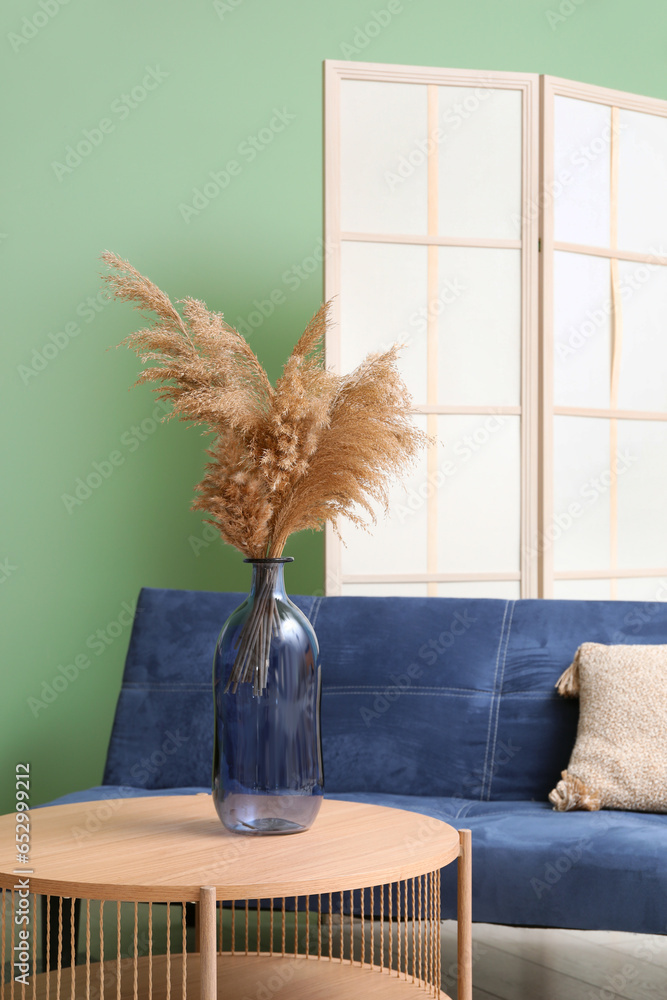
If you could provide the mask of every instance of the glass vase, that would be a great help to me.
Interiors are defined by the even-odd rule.
[[[230,615],[218,638],[214,660],[215,735],[213,778],[213,797],[219,817],[228,830],[244,834],[277,834],[298,833],[310,827],[319,811],[323,790],[323,776],[320,727],[320,671],[317,640],[309,621],[289,599],[284,586],[284,565],[294,560],[287,558],[244,560],[252,565],[252,585],[247,599]]]

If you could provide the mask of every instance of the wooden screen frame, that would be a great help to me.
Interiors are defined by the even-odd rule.
[[[341,243],[350,240],[429,246],[429,272],[432,250],[445,246],[521,249],[521,406],[493,407],[427,405],[415,411],[426,414],[428,430],[433,431],[438,414],[490,414],[517,415],[521,417],[520,570],[514,573],[438,573],[431,545],[426,574],[384,574],[342,575],[339,539],[327,524],[325,546],[325,593],[340,595],[343,583],[426,583],[428,594],[436,594],[439,582],[498,581],[520,580],[521,596],[537,596],[538,583],[538,438],[539,422],[538,399],[539,373],[538,313],[539,157],[539,77],[531,74],[432,68],[327,60],[324,64],[324,165],[325,299],[333,299],[332,328],[327,338],[326,352],[327,364],[340,372],[340,345],[339,304]],[[345,80],[403,83],[431,86],[484,87],[520,91],[522,95],[522,161],[521,238],[516,240],[449,238],[436,235],[414,236],[341,232],[340,217],[340,84]],[[437,181],[437,162],[429,153],[428,166],[429,216],[433,200],[432,193]],[[434,329],[427,331],[427,350],[435,335]],[[428,301],[433,294],[433,282],[428,277]],[[430,469],[434,460],[433,451],[426,457]]]
[[[543,75],[540,79],[541,192],[554,192],[554,119],[555,97],[561,96],[604,105],[611,109],[612,132],[610,144],[611,193],[611,221],[610,248],[605,248],[554,241],[554,199],[545,197],[540,215],[540,360],[541,380],[540,437],[541,443],[539,540],[546,540],[538,545],[539,565],[539,597],[552,597],[554,580],[611,580],[611,598],[616,597],[616,581],[620,579],[661,577],[667,575],[667,567],[652,569],[618,569],[616,556],[617,532],[617,481],[613,476],[610,488],[610,570],[554,571],[553,545],[547,544],[547,533],[553,522],[554,470],[553,431],[554,417],[559,415],[606,418],[610,420],[610,454],[615,450],[613,444],[618,419],[667,421],[667,412],[620,410],[614,404],[614,366],[612,362],[612,382],[609,409],[554,406],[554,282],[553,277],[554,255],[557,251],[574,252],[607,259],[663,265],[667,266],[667,257],[622,250],[617,244],[617,217],[614,188],[617,183],[618,143],[614,141],[614,109],[637,111],[667,118],[667,101]],[[612,278],[612,358],[619,355],[622,318],[622,304],[618,290],[618,280]]]

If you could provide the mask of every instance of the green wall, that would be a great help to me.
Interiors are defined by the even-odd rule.
[[[3,469],[0,563],[3,650],[1,710],[2,812],[11,807],[14,763],[31,761],[34,804],[100,781],[129,632],[129,613],[141,586],[243,590],[249,578],[240,556],[217,541],[202,544],[202,520],[188,506],[203,465],[203,441],[197,430],[154,421],[154,401],[146,389],[127,390],[139,370],[133,354],[107,350],[135,328],[136,316],[127,305],[98,301],[100,252],[107,247],[128,258],[175,298],[193,294],[238,323],[274,294],[280,304],[255,328],[250,341],[272,376],[322,297],[322,274],[309,263],[322,235],[322,60],[327,58],[546,73],[666,98],[664,0],[478,0],[392,0],[389,19],[386,0],[189,0],[4,0],[2,11],[3,174],[0,249],[2,279]],[[312,592],[322,587],[322,536],[299,536],[289,548],[298,560],[288,572],[291,592]],[[224,188],[186,208],[214,171]],[[76,485],[97,470],[100,483],[87,495]],[[85,139],[90,149],[79,161],[66,151]],[[241,169],[224,177],[230,159]],[[260,135],[254,151],[248,137]]]

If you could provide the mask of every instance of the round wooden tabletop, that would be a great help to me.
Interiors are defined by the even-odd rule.
[[[325,799],[313,827],[303,833],[280,836],[243,836],[226,831],[218,818],[210,794],[203,793],[189,796],[159,796],[67,804],[30,811],[31,836],[30,873],[18,871],[14,843],[15,815],[0,816],[0,887],[11,888],[21,876],[30,878],[30,892],[85,898],[153,902],[197,900],[201,886],[216,886],[218,900],[273,898],[357,889],[408,879],[437,870],[455,860],[459,854],[459,835],[455,829],[443,822],[421,814],[379,806]]]

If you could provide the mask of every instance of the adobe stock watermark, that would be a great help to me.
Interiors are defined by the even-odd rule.
[[[396,516],[402,525],[409,518],[414,516],[437,491],[479,452],[483,449],[496,434],[505,426],[508,418],[502,415],[490,414],[472,431],[463,435],[454,445],[452,450],[455,457],[444,461],[436,469],[429,473],[424,481],[417,487],[409,487],[406,491],[406,503],[396,503],[392,509],[392,516]]]
[[[468,800],[473,798],[481,800],[484,796],[489,797],[492,779],[522,750],[522,746],[514,744],[512,738],[508,736],[508,740],[499,740],[495,746],[492,759],[489,766],[476,768],[467,773],[461,780],[461,795],[454,793],[454,797]]]
[[[542,878],[530,877],[530,885],[538,900],[547,892],[551,890],[561,879],[566,874],[581,860],[585,849],[591,846],[593,842],[591,838],[587,837],[579,840],[570,847],[564,849],[562,853],[552,861],[545,863]]]
[[[406,347],[410,346],[414,338],[426,334],[429,323],[441,317],[446,311],[447,307],[455,303],[468,289],[457,276],[450,276],[445,278],[439,283],[437,296],[429,302],[427,306],[422,306],[411,314],[408,320],[409,330],[402,333],[396,338]],[[380,349],[387,349],[395,342],[392,341],[382,345]]]
[[[206,550],[215,542],[221,541],[220,532],[213,523],[209,521],[204,521],[200,535],[189,535],[187,541],[193,553],[196,557],[200,556],[201,552]]]
[[[422,140],[418,140],[408,154],[399,154],[394,170],[385,171],[384,180],[392,193],[414,174],[416,170],[427,162],[429,156],[444,142],[450,134],[458,130],[466,121],[472,117],[482,104],[492,96],[494,90],[484,87],[476,87],[464,100],[447,109],[440,124]]]
[[[184,222],[188,224],[197,217],[225,190],[229,187],[233,179],[241,174],[245,166],[255,161],[296,118],[286,107],[279,108],[275,107],[268,123],[255,134],[249,135],[239,143],[236,150],[237,158],[231,158],[221,170],[209,172],[208,179],[199,187],[193,188],[191,203],[179,202],[178,209]]]
[[[99,831],[103,826],[125,803],[128,797],[134,798],[133,792],[138,788],[147,788],[152,778],[158,775],[170,758],[178,754],[182,748],[190,741],[190,736],[184,735],[181,729],[165,730],[163,740],[157,748],[130,768],[130,774],[136,781],[136,785],[120,787],[114,794],[105,794],[101,800],[91,801],[90,808],[86,811],[82,825],[72,826],[71,832],[73,838],[79,845]]]
[[[154,751],[148,756],[143,758],[130,768],[130,774],[136,782],[135,787],[147,787],[149,782],[159,773],[166,763],[168,758],[178,753],[181,748],[190,741],[190,735],[184,735],[179,728],[174,731],[168,730],[165,733],[166,738],[158,749]]]
[[[667,598],[667,578],[663,578],[658,581],[659,585],[655,593],[653,602],[644,602],[625,614],[621,628],[615,630],[610,639],[611,644],[624,644],[629,634],[638,635],[647,624],[651,623],[658,614],[664,614],[664,605]]]
[[[334,246],[319,238],[311,251],[303,257],[301,261],[284,270],[281,276],[281,284],[273,288],[264,298],[253,300],[254,309],[245,317],[238,316],[234,324],[237,330],[247,339],[271,317],[277,307],[286,303],[289,299],[284,289],[291,293],[296,292],[313,274],[321,272],[321,266],[333,253]]]
[[[570,153],[568,159],[569,166],[561,167],[552,181],[541,190],[539,196],[531,201],[526,211],[520,214],[514,213],[511,217],[511,222],[517,234],[521,233],[524,221],[533,221],[539,218],[540,211],[555,204],[566,189],[572,185],[580,174],[586,171],[602,156],[608,157],[612,135],[612,125],[606,125],[598,136],[593,137],[588,143],[581,145]],[[621,122],[617,130],[617,135],[628,127],[626,123]]]
[[[587,0],[562,0],[556,10],[550,9],[545,12],[545,16],[552,30],[556,30],[561,24],[566,22]]]
[[[120,446],[101,459],[92,462],[91,470],[76,479],[72,493],[61,493],[61,499],[68,514],[72,514],[74,510],[83,505],[103,483],[112,477],[116,470],[125,464],[127,456],[136,452],[155,432],[171,409],[165,401],[160,401],[154,408],[151,416],[144,418],[140,424],[133,425],[121,434],[119,442]]]
[[[409,854],[413,854],[435,840],[436,842],[442,840],[442,820],[424,813],[414,834],[404,839],[403,844]]]
[[[19,568],[11,562],[9,557],[6,557],[0,561],[0,584],[5,583]]]
[[[386,6],[372,10],[369,19],[363,25],[358,25],[353,29],[354,33],[350,42],[341,42],[340,49],[343,58],[348,59],[358,55],[366,49],[384,30],[391,25],[395,18],[405,11],[404,3],[400,0],[388,0]]]
[[[606,973],[604,981],[605,985],[597,989],[590,989],[587,994],[588,1000],[620,1000],[628,996],[636,997],[642,1000],[661,1000],[664,996],[664,985],[642,979],[641,967],[628,960],[616,973]]]
[[[563,848],[562,852],[544,864],[540,877],[535,876],[530,878],[529,883],[538,900],[560,882],[582,859],[586,850],[592,846],[600,834],[609,830],[612,820],[601,813],[597,813],[595,819],[595,834],[580,838],[569,847]]]
[[[321,265],[333,254],[334,245],[319,238],[311,251],[303,257],[301,261],[284,270],[281,277],[281,284],[276,286],[262,298],[254,299],[252,303],[253,308],[245,317],[238,315],[232,325],[247,339],[264,324],[265,320],[272,316],[278,307],[287,303],[288,295],[284,289],[291,293],[296,292],[314,273],[320,273]]]
[[[454,961],[446,967],[443,967],[442,972],[443,984],[449,994],[454,995],[456,983],[459,981],[461,973],[461,967],[458,961]],[[489,947],[481,944],[473,937],[471,963],[472,969],[490,951]]]
[[[51,167],[60,183],[70,175],[104,142],[107,136],[115,132],[118,124],[128,118],[132,112],[146,100],[149,94],[157,89],[170,75],[158,66],[146,66],[142,79],[129,91],[121,94],[111,102],[110,113],[112,117],[104,116],[91,128],[83,128],[79,139],[65,147],[63,159],[51,161]]]
[[[341,586],[341,580],[339,575],[330,569],[325,568],[324,586],[309,592],[310,596],[317,598],[321,598],[327,595],[327,587],[335,593],[339,591]]]
[[[227,15],[232,13],[246,1],[244,0],[212,0],[212,5],[218,16],[221,21],[224,20]]]
[[[40,0],[37,8],[31,15],[23,17],[20,29],[16,32],[8,32],[7,38],[12,49],[17,53],[34,38],[38,35],[40,31],[50,23],[58,14],[61,8],[69,4],[70,0]]]
[[[642,968],[635,960],[652,963],[657,957],[663,957],[667,939],[664,935],[637,935],[640,939],[635,947],[634,952],[617,972],[606,974],[603,986],[595,990],[589,990],[587,996],[588,1000],[617,1000],[621,997],[631,996],[643,1000],[660,1000],[664,995],[664,975],[662,969],[649,966],[650,972],[648,976],[646,967]]]
[[[69,320],[64,323],[54,332],[50,332],[40,347],[32,349],[30,362],[17,366],[17,372],[24,385],[27,385],[50,365],[83,331],[84,326],[90,325],[112,300],[105,290],[101,290],[95,295],[89,295],[78,303],[74,310],[75,318]]]
[[[72,837],[78,845],[99,831],[108,820],[122,807],[124,800],[123,796],[129,792],[131,795],[131,788],[120,787],[117,793],[104,793],[101,799],[90,801],[90,807],[86,811],[82,826],[77,824],[71,828]]]
[[[592,476],[581,485],[578,491],[579,499],[571,501],[566,508],[553,516],[552,523],[545,528],[538,539],[537,546],[531,546],[528,550],[528,555],[534,556],[547,551],[603,496],[609,493],[612,484],[638,461],[637,457],[626,451],[619,451],[610,467],[597,476]]]
[[[398,341],[403,348],[408,348],[414,343],[415,339],[426,334],[430,323],[438,319],[446,313],[447,308],[454,304],[468,289],[458,276],[451,275],[444,278],[439,282],[437,296],[430,301],[426,306],[422,306],[412,312],[407,322],[408,329],[403,330],[390,340],[379,342],[377,349],[382,352],[387,351]],[[327,246],[327,256],[332,251]]]
[[[465,634],[477,620],[467,609],[463,612],[456,612],[448,626],[421,646],[416,660],[410,663],[402,673],[393,672],[389,676],[391,683],[376,692],[371,709],[364,706],[360,707],[359,714],[367,727],[387,712],[400,696],[413,688],[415,680],[423,675],[424,663],[430,666],[435,665],[442,654],[456,642],[457,638]]]
[[[91,633],[85,640],[85,650],[78,653],[67,663],[59,665],[50,681],[42,681],[39,697],[29,696],[26,703],[36,719],[42,711],[49,708],[79,677],[81,673],[89,669],[94,661],[90,653],[97,657],[101,657],[112,644],[132,626],[134,618],[134,606],[125,600],[120,607],[120,612],[102,627]]]
[[[555,351],[559,358],[567,359],[577,354],[579,350],[601,330],[605,327],[613,312],[614,307],[612,297],[608,296],[599,308],[586,310],[584,320],[577,326],[571,324],[568,328],[568,336],[565,341],[559,340],[555,346]],[[623,273],[619,281],[619,290],[622,301],[627,302],[650,280],[651,272],[665,266],[658,261],[666,259],[667,255],[662,248],[658,251],[652,248],[650,252],[650,260],[637,266],[632,273]]]
[[[34,974],[34,957],[31,953],[31,936],[34,940],[34,930],[30,927],[35,921],[34,908],[31,904],[30,897],[31,893],[29,876],[16,881],[12,887],[12,893],[14,905],[14,913],[11,939],[14,953],[10,957],[10,964],[13,974],[11,978],[11,986],[13,990],[15,981],[21,984],[23,991],[30,983],[30,972],[32,966]],[[18,928],[18,942],[14,944],[14,928]],[[3,981],[5,974],[5,969],[3,968]]]

